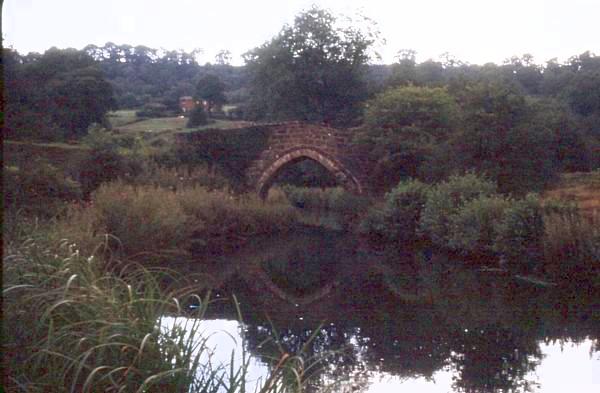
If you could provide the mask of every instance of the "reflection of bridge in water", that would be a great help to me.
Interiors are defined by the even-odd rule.
[[[572,340],[580,342],[600,335],[597,295],[562,297],[550,289],[484,272],[462,269],[451,262],[424,260],[417,254],[414,259],[390,258],[362,251],[353,239],[341,234],[328,236],[311,230],[304,234],[256,242],[218,262],[209,284],[222,296],[237,295],[244,321],[243,334],[250,352],[267,363],[281,355],[281,351],[292,354],[302,351],[309,357],[335,353],[344,355],[328,357],[325,365],[316,372],[329,381],[351,378],[365,371],[407,378],[430,378],[440,370],[452,370],[452,389],[460,391],[520,391],[542,358],[541,345],[548,340]],[[237,319],[237,309],[228,302],[220,301],[209,307],[209,318]],[[313,388],[305,391],[319,391],[318,378]],[[600,350],[600,344],[592,342],[595,351]],[[302,280],[303,271],[309,278]],[[320,266],[324,273],[316,274]],[[279,337],[276,344],[271,337]]]

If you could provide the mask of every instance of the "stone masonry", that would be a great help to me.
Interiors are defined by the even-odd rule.
[[[361,194],[366,192],[365,166],[357,146],[351,143],[352,139],[352,134],[350,130],[335,129],[327,126],[297,122],[287,122],[268,125],[270,131],[266,149],[260,155],[250,166],[247,172],[247,183],[257,191],[261,198],[265,198],[271,185],[282,168],[305,159],[311,159],[322,165],[334,175],[340,185],[350,191]]]

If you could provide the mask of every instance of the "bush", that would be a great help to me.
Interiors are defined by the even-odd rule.
[[[495,184],[472,173],[468,173],[462,176],[452,176],[447,181],[440,183],[429,191],[426,203],[423,209],[419,223],[419,231],[423,234],[430,238],[433,243],[441,247],[446,247],[449,242],[451,231],[450,225],[452,216],[458,213],[463,206],[469,201],[484,196],[490,196],[494,194],[496,190]]]
[[[543,250],[542,245],[544,233],[543,210],[541,203],[538,197],[533,194],[529,194],[524,199],[513,201],[506,209],[502,218],[495,227],[496,235],[496,239],[493,247],[495,251],[503,255],[511,268],[519,270],[527,270],[535,265],[540,265],[543,257]],[[529,266],[523,266],[524,261]]]
[[[373,242],[389,242],[398,244],[413,241],[418,238],[417,229],[423,207],[425,204],[430,187],[427,185],[417,180],[411,180],[402,182],[386,195],[384,204],[381,206],[376,206],[372,207],[367,215],[360,224],[359,231]]]
[[[3,183],[4,207],[13,210],[22,209],[29,213],[48,217],[54,215],[57,207],[67,201],[79,200],[82,196],[82,192],[80,184],[52,165],[44,161],[32,161],[21,168],[13,166],[5,167]]]
[[[492,195],[494,196],[483,196],[466,202],[460,210],[449,218],[450,231],[448,235],[448,248],[455,250],[467,255],[482,257],[492,257],[495,251],[504,251],[504,249],[497,250],[495,242],[498,223],[502,221],[506,212],[515,202],[500,196]]]
[[[142,157],[134,153],[139,141],[130,136],[116,135],[104,130],[100,129],[91,131],[84,141],[91,149],[91,153],[84,159],[80,163],[80,169],[79,174],[82,184],[82,188],[85,195],[88,195],[103,183],[119,179],[123,179],[132,178],[142,173],[143,169]]]
[[[191,112],[188,121],[186,125],[187,128],[192,128],[208,124],[208,119],[207,115],[202,106],[196,106]]]

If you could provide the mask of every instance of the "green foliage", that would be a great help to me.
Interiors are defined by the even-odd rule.
[[[202,130],[187,134],[188,142],[179,144],[176,152],[181,164],[191,165],[201,163],[218,169],[231,183],[235,189],[244,189],[246,180],[246,172],[250,165],[260,154],[265,149],[270,130],[266,127],[255,126],[238,129],[223,130],[213,129]]]
[[[357,116],[359,103],[366,97],[366,85],[364,81],[365,66],[369,58],[369,49],[377,38],[377,33],[368,30],[362,31],[352,26],[341,27],[334,16],[327,11],[315,7],[297,15],[293,25],[284,27],[280,33],[269,42],[245,54],[246,65],[250,75],[251,95],[250,110],[255,118],[286,119],[298,119],[312,121],[332,121],[337,123],[348,124]]]
[[[513,216],[516,209],[515,202],[502,196],[492,195],[484,195],[465,203],[459,211],[449,217],[448,247],[463,254],[487,258],[483,263],[491,263],[496,262],[491,258],[496,250],[504,255],[507,249],[496,244],[497,233],[500,232],[502,236],[508,235],[509,230],[498,230],[499,223],[507,221],[506,215],[509,210]]]
[[[185,213],[189,218],[190,228],[193,232],[189,243],[185,248],[193,254],[219,256],[227,252],[235,251],[253,237],[266,235],[275,236],[286,233],[298,228],[299,220],[297,214],[287,201],[282,201],[266,204],[256,195],[235,196],[225,191],[209,191],[199,187],[195,187],[177,192],[177,199]]]
[[[496,233],[496,238],[494,244],[494,250],[502,254],[507,260],[511,267],[518,269],[526,268],[528,266],[513,266],[525,260],[528,264],[535,265],[539,265],[543,256],[543,251],[542,243],[544,235],[544,217],[542,205],[537,195],[529,194],[524,199],[513,201],[504,212],[503,216],[497,223],[495,227]]]
[[[600,284],[600,219],[597,214],[590,217],[585,216],[576,211],[564,211],[560,213],[549,213],[544,216],[545,232],[543,241],[544,253],[544,269],[547,274],[568,286],[577,286],[590,281],[596,285]]]
[[[434,147],[446,140],[456,127],[459,113],[454,99],[442,88],[407,86],[387,90],[366,103],[365,125],[357,135],[357,141],[368,146],[370,159],[375,163],[371,177],[371,183],[380,191],[388,190],[405,178],[417,177],[422,171],[421,167],[429,158]]]
[[[200,277],[192,276],[185,277],[167,269],[149,270],[132,263],[108,270],[104,260],[84,254],[74,244],[64,241],[55,244],[38,231],[31,237],[9,246],[3,261],[3,310],[12,317],[2,323],[4,380],[2,385],[7,391],[98,392],[102,391],[151,392],[245,392],[250,382],[249,359],[243,351],[241,364],[234,364],[233,359],[227,364],[213,361],[212,348],[207,346],[208,337],[201,328],[210,298],[197,296],[198,287],[204,285]],[[260,392],[302,391],[308,377],[305,367],[313,369],[317,364],[307,364],[300,353],[295,355],[282,354],[282,360],[266,377]],[[200,305],[194,309],[186,308],[189,304]],[[245,349],[247,344],[243,342],[238,345]]]
[[[105,114],[115,106],[112,87],[105,79],[103,73],[94,63],[93,59],[82,51],[72,49],[60,50],[53,47],[34,61],[25,62],[13,61],[7,73],[7,87],[10,91],[7,101],[6,131],[8,135],[14,138],[34,138],[40,140],[49,140],[72,139],[85,135],[90,124],[105,122]],[[18,57],[17,53],[10,56]]]
[[[92,196],[92,203],[97,215],[97,227],[118,239],[119,247],[124,255],[130,256],[140,253],[155,253],[176,250],[188,239],[191,233],[187,224],[187,217],[180,205],[175,194],[167,189],[148,187],[137,187],[129,186],[121,182],[102,185]]]
[[[361,222],[359,231],[369,239],[372,243],[391,243],[397,245],[413,242],[419,238],[418,227],[422,210],[426,202],[430,186],[427,185],[417,180],[410,180],[399,183],[392,191],[385,195],[385,203],[381,206],[377,206],[372,207],[367,215]]]
[[[421,214],[419,226],[420,231],[429,237],[433,243],[441,247],[446,247],[452,234],[451,221],[451,217],[459,212],[466,203],[474,199],[484,196],[491,196],[496,192],[496,188],[495,184],[472,173],[468,173],[462,176],[452,176],[447,181],[440,183],[428,193],[427,200]]]
[[[266,204],[255,195],[235,196],[226,190],[210,190],[199,185],[203,180],[188,179],[176,183],[175,187],[163,187],[145,184],[131,185],[119,181],[102,184],[91,196],[89,203],[79,207],[71,207],[63,217],[54,224],[53,229],[56,236],[70,238],[80,244],[84,251],[91,253],[99,242],[98,236],[108,235],[105,242],[111,252],[124,258],[136,257],[140,261],[162,261],[166,258],[192,254],[205,255],[209,254],[222,255],[227,251],[234,250],[253,236],[285,233],[297,228],[299,221],[296,213],[290,204],[284,199]],[[168,171],[161,174],[167,176],[172,172]]]
[[[184,166],[175,166],[170,167],[157,164],[147,163],[143,171],[134,177],[127,179],[128,184],[139,186],[151,186],[158,187],[175,191],[182,189],[196,187],[196,186],[205,188],[210,191],[215,190],[226,190],[231,188],[228,180],[217,172],[209,169],[205,166],[194,166],[190,167]]]
[[[539,189],[549,182],[556,173],[555,156],[552,146],[554,138],[550,127],[536,116],[536,108],[515,86],[497,80],[487,80],[468,84],[465,88],[455,93],[461,103],[463,112],[463,129],[453,137],[449,147],[455,157],[459,158],[462,169],[484,174],[497,183],[501,192],[522,194],[533,189]]]
[[[204,100],[208,102],[208,109],[207,107],[208,116],[211,116],[214,108],[222,106],[227,101],[224,94],[225,86],[218,76],[211,73],[200,78],[197,83],[195,97],[198,99]]]
[[[63,172],[48,162],[38,160],[34,160],[21,167],[14,166],[4,167],[3,186],[3,196],[4,208],[14,211],[21,209],[30,214],[46,217],[55,215],[64,201],[75,201],[81,199],[82,195],[81,185]]]
[[[196,106],[190,113],[188,121],[186,125],[187,128],[192,128],[208,124],[208,119],[207,115],[202,106]]]
[[[388,90],[380,94],[366,103],[365,117],[364,122],[367,127],[387,130],[404,139],[417,143],[426,143],[446,139],[448,135],[455,127],[458,115],[458,108],[452,97],[442,88],[407,86]],[[382,135],[383,138],[391,136]]]
[[[141,157],[133,153],[136,142],[135,138],[128,136],[117,136],[109,133],[104,130],[97,130],[91,132],[89,136],[83,141],[91,148],[91,153],[79,163],[79,176],[81,180],[84,193],[87,195],[94,190],[102,183],[120,178],[125,179],[134,177],[143,171],[143,166]]]

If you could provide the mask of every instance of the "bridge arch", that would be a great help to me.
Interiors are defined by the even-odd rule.
[[[321,150],[317,148],[309,146],[299,146],[277,155],[276,159],[266,166],[256,183],[258,194],[262,199],[265,199],[271,186],[276,179],[278,174],[286,167],[294,164],[305,159],[310,159],[320,164],[330,172],[341,186],[350,191],[359,194],[363,193],[363,188],[359,181],[343,164],[333,157]]]

